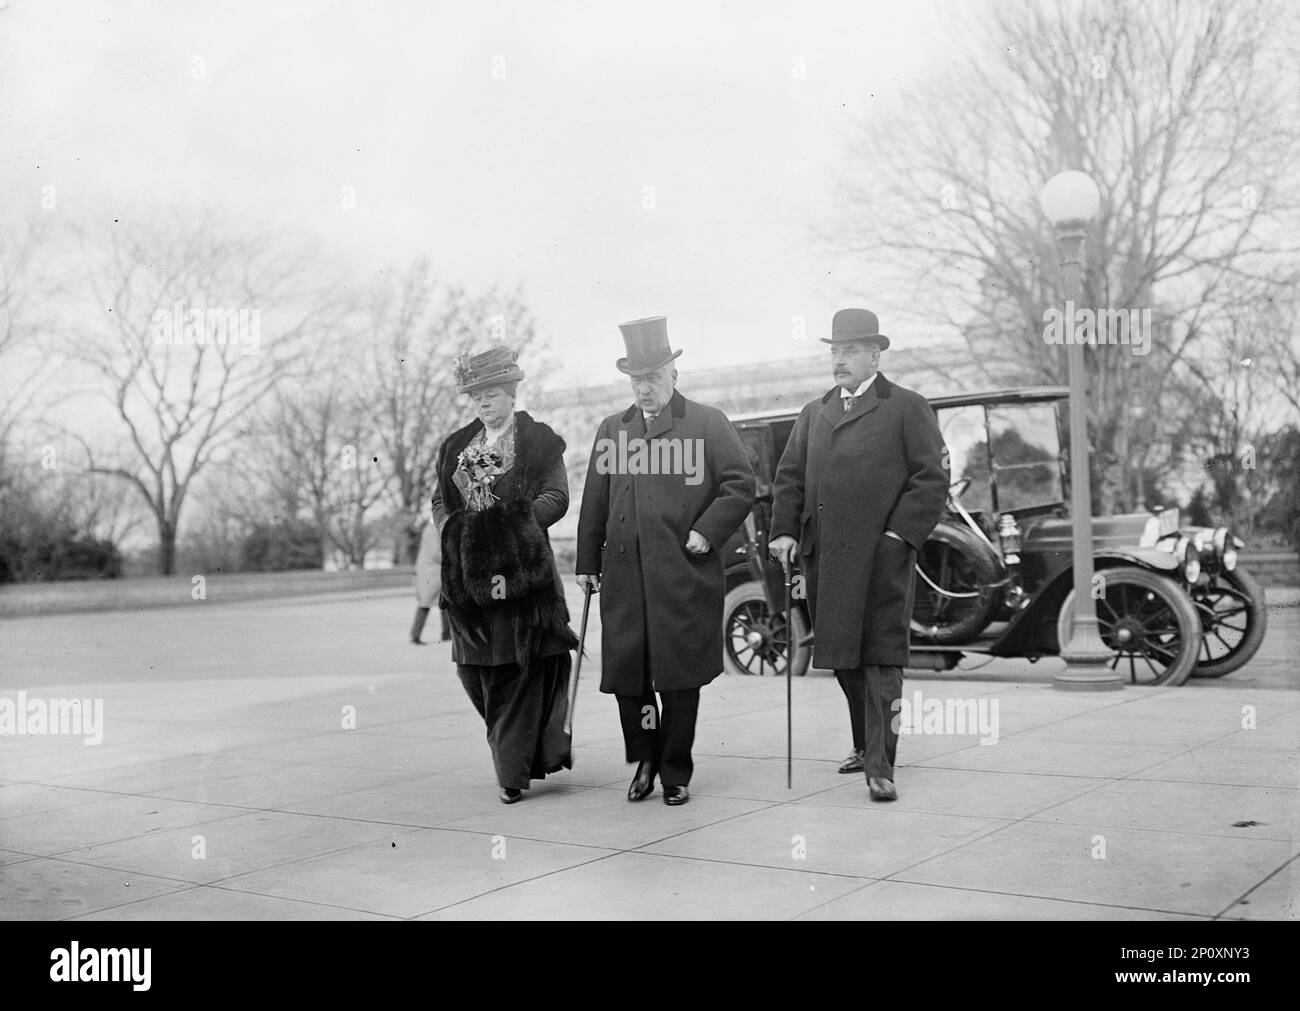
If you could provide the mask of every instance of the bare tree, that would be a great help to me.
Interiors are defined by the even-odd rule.
[[[1160,428],[1185,385],[1197,385],[1185,366],[1191,356],[1212,357],[1232,332],[1230,309],[1260,304],[1296,281],[1297,173],[1296,67],[1288,58],[1296,14],[1279,0],[1213,0],[1193,5],[1166,0],[1056,0],[1044,4],[986,4],[962,23],[963,54],[947,75],[908,97],[895,112],[864,123],[850,150],[830,242],[877,285],[867,295],[962,334],[989,381],[1060,381],[1064,375],[1064,349],[1043,339],[1048,310],[1064,304],[1051,229],[1036,202],[1042,183],[1062,169],[1082,169],[1098,182],[1102,209],[1087,238],[1088,260],[1082,306],[1094,312],[1150,311],[1150,353],[1138,357],[1132,345],[1089,350],[1090,420],[1096,495],[1106,509],[1131,507],[1141,498],[1151,470],[1172,465],[1174,436]],[[1123,328],[1120,339],[1144,336]]]
[[[400,542],[402,561],[412,561],[418,548],[421,510],[434,488],[437,447],[466,413],[455,390],[454,363],[458,354],[485,349],[494,342],[505,342],[520,352],[533,345],[535,326],[518,293],[492,289],[473,296],[459,285],[439,283],[427,261],[417,260],[403,277],[376,292],[363,325],[365,407],[389,480],[386,488],[392,505],[405,520],[406,535]],[[524,366],[535,378],[534,362]]]
[[[0,387],[0,487],[5,481],[5,457],[15,430],[21,419],[29,416],[59,367],[48,349],[56,315],[53,307],[62,293],[62,287],[53,270],[53,226],[50,221],[32,217],[24,222],[0,223],[0,360],[3,383]]]
[[[120,220],[81,232],[86,276],[94,307],[85,327],[67,342],[68,355],[91,368],[121,427],[111,450],[80,434],[90,472],[112,475],[135,487],[151,513],[158,529],[160,573],[173,573],[178,525],[191,483],[211,461],[246,435],[252,407],[287,375],[308,370],[312,358],[342,318],[337,285],[331,284],[314,249],[231,228],[215,213],[177,210],[158,218]]]
[[[324,554],[338,558],[342,566],[360,568],[377,540],[375,508],[384,497],[388,470],[382,459],[360,390],[336,381],[325,387],[279,393],[273,415],[258,442],[267,462],[277,461],[283,477],[274,484],[274,501],[300,503],[322,533]]]

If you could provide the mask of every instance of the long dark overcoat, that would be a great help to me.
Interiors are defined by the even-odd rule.
[[[915,552],[929,536],[943,512],[948,484],[945,449],[932,409],[921,395],[891,383],[880,373],[847,414],[837,386],[803,408],[781,458],[775,478],[772,537],[793,536],[799,541],[802,571],[815,629],[814,666],[847,670],[862,665],[905,666],[908,658],[908,634],[913,598]],[[887,528],[907,542],[883,536]]]
[[[722,411],[693,402],[675,391],[669,403],[646,431],[642,413],[635,406],[603,420],[596,435],[583,491],[577,539],[576,572],[601,575],[600,610],[602,625],[602,692],[639,695],[648,657],[651,683],[657,691],[698,688],[720,675],[723,665],[722,614],[725,592],[722,547],[751,509],[755,491],[755,476],[740,438]],[[647,437],[651,458],[663,460],[670,440],[691,441],[700,457],[697,473],[611,473],[609,452]],[[687,552],[685,545],[692,528],[708,539],[710,550],[701,556]]]

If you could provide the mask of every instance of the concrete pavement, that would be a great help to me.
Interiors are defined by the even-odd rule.
[[[833,680],[806,677],[794,684],[794,789],[785,785],[785,684],[779,679],[722,677],[703,693],[690,804],[668,809],[659,797],[630,805],[615,706],[596,690],[599,651],[584,667],[577,714],[575,768],[533,786],[519,805],[500,805],[481,723],[464,696],[444,643],[415,648],[404,641],[414,604],[407,593],[0,620],[0,700],[103,699],[102,744],[64,735],[0,734],[0,917],[11,919],[668,918],[1146,919],[1223,918],[1296,919],[1300,914],[1300,690],[1300,610],[1276,611],[1259,670],[1182,688],[1079,694],[1051,690],[1052,661],[999,668],[994,678],[909,677],[904,695],[920,705],[919,730],[900,740],[899,803],[872,804],[860,777],[835,774],[849,741],[844,703]],[[985,722],[956,726],[958,709]]]

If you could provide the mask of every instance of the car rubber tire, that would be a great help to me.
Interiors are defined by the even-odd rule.
[[[1133,566],[1100,569],[1098,574],[1104,576],[1106,595],[1115,586],[1133,586],[1158,595],[1166,602],[1177,623],[1181,639],[1178,654],[1162,675],[1148,682],[1141,682],[1138,686],[1160,686],[1173,687],[1183,684],[1191,674],[1201,649],[1201,621],[1199,613],[1187,591],[1173,580],[1149,570]],[[1069,636],[1073,613],[1074,591],[1072,588],[1063,601],[1058,617],[1057,629],[1058,641],[1063,648]],[[1103,607],[1098,606],[1099,623],[1102,619]],[[1119,659],[1114,669],[1119,669]],[[1133,662],[1130,671],[1137,666]],[[1099,626],[1104,638],[1106,634]]]
[[[764,628],[769,615],[767,602],[762,583],[752,580],[737,586],[727,593],[724,603],[723,646],[724,669],[726,673],[745,676],[754,676],[760,672],[745,668],[737,656],[732,627],[742,609],[757,618]],[[795,645],[792,672],[793,676],[804,676],[810,664],[812,655],[812,644],[804,642],[808,637],[809,627],[801,608],[796,604],[791,611]],[[772,674],[784,675],[785,671],[772,669]]]
[[[1198,662],[1191,673],[1193,678],[1216,678],[1234,672],[1250,660],[1258,650],[1264,639],[1267,627],[1267,608],[1264,591],[1256,579],[1244,570],[1238,568],[1228,572],[1221,572],[1215,578],[1232,584],[1236,590],[1248,598],[1248,623],[1242,641],[1226,656],[1220,659]]]

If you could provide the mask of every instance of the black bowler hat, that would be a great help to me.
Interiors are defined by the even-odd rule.
[[[858,340],[869,340],[878,344],[882,351],[891,345],[888,337],[880,333],[877,316],[869,310],[857,308],[847,308],[836,311],[832,323],[832,333],[830,338],[821,338],[821,342],[833,345]]]
[[[673,351],[669,343],[665,316],[653,316],[624,323],[619,325],[627,351],[627,356],[616,361],[616,367],[622,372],[629,375],[638,375],[652,371],[674,360],[682,354],[682,350]]]

